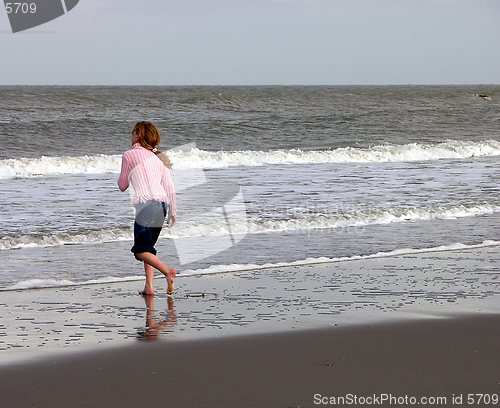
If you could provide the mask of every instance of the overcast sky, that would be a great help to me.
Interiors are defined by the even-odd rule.
[[[78,5],[62,17],[25,32],[11,33],[6,11],[0,8],[0,84],[184,85],[322,84],[500,84],[500,0],[80,0]]]

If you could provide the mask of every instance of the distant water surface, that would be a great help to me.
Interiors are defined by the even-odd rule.
[[[179,224],[173,229],[165,228],[159,244],[160,253],[182,272],[199,273],[209,270],[229,270],[275,263],[367,256],[382,252],[442,247],[493,245],[500,241],[499,216],[500,95],[500,86],[204,87],[13,87],[0,87],[0,207],[0,287],[27,287],[126,278],[143,273],[130,253],[133,215],[128,194],[119,193],[116,186],[122,152],[129,148],[131,128],[136,121],[150,119],[161,129],[163,149],[168,150],[174,163],[173,175],[179,188]],[[186,173],[202,172],[216,197],[219,187],[235,193],[240,189],[245,215],[227,223],[214,212],[197,211],[197,203],[203,202],[207,190],[194,188],[182,191]],[[232,235],[232,248],[186,263],[180,258],[178,244],[181,239],[191,239],[194,253],[223,235]],[[478,98],[478,93],[493,94],[492,102]],[[226,203],[214,201],[214,209]],[[117,263],[128,267],[113,268]]]

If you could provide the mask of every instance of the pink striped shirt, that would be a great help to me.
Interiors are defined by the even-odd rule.
[[[134,191],[134,195],[132,199],[132,204],[136,205],[140,203],[144,203],[150,200],[155,200],[168,203],[170,208],[169,212],[175,216],[176,214],[176,198],[175,187],[169,170],[157,156],[151,151],[143,147],[138,143],[134,143],[133,148],[123,153],[121,172],[117,182],[120,190],[124,191],[128,188],[130,183]]]

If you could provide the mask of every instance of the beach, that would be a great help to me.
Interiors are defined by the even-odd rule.
[[[499,86],[149,86],[40,86],[1,87],[0,122],[4,146],[0,154],[0,405],[8,407],[136,407],[141,405],[185,407],[444,406],[495,406],[499,387],[498,325],[500,309],[499,253],[500,237],[498,98],[486,103],[475,94],[500,92]],[[155,277],[155,298],[139,295],[144,286],[143,265],[132,256],[134,212],[130,195],[117,189],[122,153],[130,148],[130,133],[136,120],[154,121],[162,136],[159,148],[171,157],[177,200],[177,225],[164,227],[156,246],[160,259],[178,271],[174,297],[167,297],[164,276]]]
[[[336,405],[315,403],[344,396],[352,401],[373,398],[373,404],[351,404],[351,406],[378,406],[374,402],[400,401],[426,398],[430,401],[440,401],[440,406],[467,406],[453,402],[453,398],[474,398],[477,406],[496,406],[492,404],[477,403],[480,394],[498,396],[500,385],[498,340],[500,336],[500,317],[473,315],[440,320],[423,320],[401,323],[365,325],[339,329],[334,328],[260,335],[250,335],[207,340],[137,344],[107,351],[94,351],[1,369],[2,404],[9,407],[135,407],[139,406],[162,407],[307,407]],[[391,406],[411,407],[418,404],[397,403]],[[419,404],[419,406],[437,406],[437,404]]]
[[[498,246],[493,245],[465,250],[425,252],[331,263],[269,269],[257,275],[248,270],[237,273],[179,277],[176,281],[176,295],[172,300],[160,290],[163,280],[157,277],[157,297],[145,299],[139,295],[140,281],[3,292],[1,326],[2,363],[0,367],[2,397],[8,407],[84,407],[107,406],[134,407],[139,405],[185,407],[305,407],[331,405],[331,397],[359,398],[357,406],[368,398],[408,397],[421,398],[446,397],[448,407],[454,397],[479,394],[498,395],[500,388],[498,340],[500,336],[498,286]],[[407,402],[396,406],[417,406]]]
[[[4,50],[0,94],[0,408],[422,408],[500,408],[500,56],[493,40],[500,37],[500,0],[351,1],[347,0],[238,0],[142,1],[58,0],[6,2],[0,50]]]

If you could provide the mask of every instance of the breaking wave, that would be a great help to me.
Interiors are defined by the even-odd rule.
[[[229,226],[222,220],[216,217],[179,222],[174,229],[164,228],[160,237],[174,239],[187,237],[216,236],[234,234],[251,234],[300,231],[316,229],[336,229],[395,223],[399,222],[418,221],[437,219],[451,219],[478,216],[496,213],[500,211],[500,206],[488,204],[479,205],[437,206],[385,209],[373,209],[364,211],[327,213],[303,210],[289,213],[285,212],[278,218],[263,218],[247,219],[244,212],[234,215]],[[108,229],[83,231],[78,233],[72,232],[62,232],[49,235],[35,234],[15,236],[5,236],[0,239],[0,250],[5,250],[34,247],[47,247],[77,244],[89,244],[105,242],[128,241],[133,239],[132,229],[128,226]]]
[[[500,142],[493,140],[489,140],[477,142],[452,140],[435,144],[422,144],[414,143],[402,145],[381,145],[368,148],[345,147],[327,150],[303,151],[299,149],[260,151],[207,151],[194,148],[186,150],[169,152],[175,169],[202,168],[218,168],[242,166],[251,166],[303,164],[338,163],[366,163],[424,161],[444,159],[461,159],[486,156],[500,156]],[[0,160],[0,179],[26,178],[65,174],[86,174],[119,173],[121,164],[121,155],[94,155],[75,157],[70,156],[9,159]]]
[[[469,245],[461,243],[457,243],[429,248],[403,248],[385,252],[380,252],[364,255],[357,255],[333,258],[327,257],[310,258],[289,262],[285,262],[258,264],[245,264],[213,265],[207,268],[183,271],[176,276],[179,278],[190,276],[216,274],[233,273],[247,271],[256,271],[274,268],[290,267],[360,260],[376,258],[394,257],[396,256],[432,252],[440,252],[462,250],[500,245],[500,241],[486,240],[481,243]],[[2,291],[25,290],[39,288],[51,288],[98,284],[105,284],[132,281],[140,281],[144,280],[144,276],[131,276],[127,277],[108,277],[80,282],[76,282],[69,280],[45,279],[32,279],[19,282],[6,288],[0,289]]]

